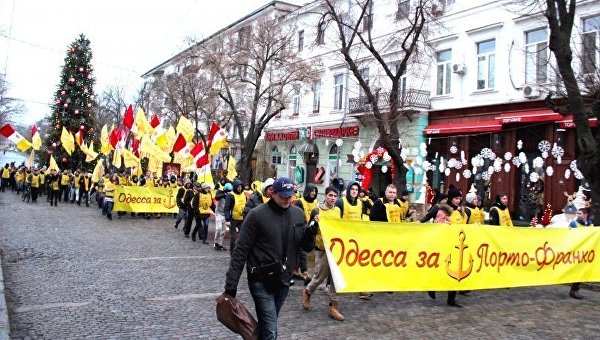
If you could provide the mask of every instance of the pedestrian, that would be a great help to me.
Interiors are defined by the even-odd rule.
[[[195,241],[195,235],[197,234],[199,239],[202,239],[202,244],[207,244],[209,243],[207,239],[208,235],[209,218],[214,211],[215,207],[212,194],[210,190],[211,189],[210,185],[206,183],[201,183],[198,192],[195,197],[193,206],[195,215],[196,223],[195,227],[192,233],[192,241]]]
[[[230,232],[230,253],[233,253],[240,228],[244,219],[243,212],[246,204],[247,198],[246,194],[244,192],[244,186],[242,182],[237,179],[233,181],[233,190],[227,197],[224,211],[225,215],[226,224]]]
[[[112,213],[114,202],[114,197],[115,191],[119,181],[117,174],[113,174],[108,181],[105,182],[104,187],[105,196],[104,201],[105,208],[102,208],[106,211],[106,215],[109,220],[112,220]]]
[[[484,211],[480,207],[480,199],[475,193],[471,192],[466,195],[465,200],[465,212],[467,216],[466,224],[476,224],[483,225],[485,216]]]
[[[35,168],[30,176],[31,193],[31,202],[33,203],[37,203],[37,200],[41,183],[40,184],[41,179],[37,168]]]
[[[508,207],[508,196],[503,193],[497,194],[494,202],[492,206],[489,211],[489,225],[506,226],[513,226],[512,220],[510,214]]]
[[[227,248],[223,246],[223,243],[226,231],[224,211],[225,206],[226,198],[232,190],[232,183],[225,183],[222,188],[218,190],[215,196],[216,203],[215,216],[215,224],[214,247],[215,250],[227,250]]]
[[[183,220],[185,225],[186,215],[186,211],[183,199],[185,195],[187,190],[189,190],[189,184],[183,184],[183,182],[180,178],[177,183],[178,183],[178,189],[176,197],[176,203],[178,207],[178,212],[174,226],[175,229],[178,229],[179,223]]]
[[[316,229],[306,224],[302,210],[290,204],[293,193],[293,184],[290,179],[282,177],[274,181],[272,198],[267,202],[250,211],[241,228],[239,238],[231,257],[229,268],[226,275],[225,294],[235,297],[242,270],[246,266],[249,290],[254,301],[258,324],[260,339],[277,339],[277,319],[282,306],[288,294],[291,277],[291,267],[288,263],[294,263],[298,248],[302,248],[306,251],[311,251],[314,246]]]
[[[392,222],[396,223],[405,221],[408,216],[413,212],[409,211],[408,196],[409,194],[407,190],[403,190],[401,197],[402,197],[403,201],[396,198],[397,192],[395,185],[389,184],[386,188],[384,195],[384,197],[376,200],[374,204],[370,216],[370,220],[375,221]]]
[[[81,199],[85,199],[86,208],[87,207],[89,207],[89,196],[92,185],[91,173],[87,172],[84,171],[81,175],[79,181],[79,193],[77,203],[79,205],[81,205]]]
[[[1,179],[1,191],[5,193],[5,189],[8,185],[10,178],[10,172],[9,165],[7,162],[2,170]]]
[[[51,169],[50,171],[50,175],[46,177],[48,177],[49,189],[50,191],[48,196],[49,200],[51,206],[57,206],[57,203],[60,197],[60,175],[57,174],[56,169]]]
[[[325,247],[319,224],[320,217],[326,217],[339,219],[341,216],[341,209],[335,205],[339,195],[336,188],[328,186],[325,190],[325,199],[319,206],[312,210],[309,225],[314,227],[317,231],[315,243],[315,271],[312,279],[306,288],[302,292],[302,296],[301,303],[304,310],[308,310],[310,306],[310,299],[320,284],[328,280],[332,282],[330,269],[325,251]],[[329,303],[328,316],[336,320],[341,321],[345,319],[343,315],[339,310],[339,299],[334,284],[326,286],[326,292],[329,298]]]
[[[436,216],[439,209],[439,205],[443,203],[445,204],[447,201],[447,195],[441,192],[437,189],[434,189],[434,195],[432,199],[430,209],[429,207],[428,211],[425,216],[420,219],[419,222],[423,223],[427,223],[435,219]]]
[[[588,220],[589,214],[589,209],[584,207],[577,210],[576,215],[576,219],[570,222],[569,227],[571,229],[579,228],[584,227],[593,227],[593,225],[589,219]],[[579,300],[584,298],[579,292],[581,284],[580,282],[576,282],[571,284],[569,295],[571,297]]]

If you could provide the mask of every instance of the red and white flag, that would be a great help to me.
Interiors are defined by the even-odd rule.
[[[130,130],[132,129],[134,122],[134,115],[132,105],[130,104],[126,110],[123,120],[123,124]]]
[[[33,124],[31,132],[32,144],[34,150],[39,150],[42,144],[42,143],[39,131],[36,126],[37,125]]]
[[[209,134],[209,153],[212,155],[216,154],[222,148],[228,145],[227,142],[228,135],[226,131],[215,123],[213,123]]]
[[[182,157],[186,157],[190,152],[190,148],[184,136],[180,133],[179,133],[173,147],[173,152],[179,153]]]
[[[209,164],[209,156],[206,151],[204,144],[201,140],[199,143],[194,146],[190,153],[191,153],[194,158],[194,161],[197,169],[201,169],[204,165]]]
[[[151,119],[150,124],[153,128],[158,128],[156,127],[160,125],[160,121],[157,115],[155,114],[154,114]]]
[[[15,144],[18,149],[23,152],[30,148],[33,145],[29,141],[24,138],[21,134],[14,130],[10,124],[5,124],[0,130],[0,134],[8,139]]]

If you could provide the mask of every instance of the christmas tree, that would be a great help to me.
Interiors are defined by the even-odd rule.
[[[77,146],[70,156],[61,145],[61,133],[64,128],[75,136],[78,132],[85,143],[96,140],[96,134],[93,128],[95,119],[94,109],[96,105],[93,87],[95,80],[92,74],[93,68],[91,64],[92,54],[90,47],[90,42],[82,33],[68,48],[55,95],[55,100],[51,108],[51,114],[47,119],[49,123],[49,130],[44,143],[46,153],[40,154],[40,163],[47,165],[52,154],[61,169],[87,169],[94,166],[84,162],[86,156]]]

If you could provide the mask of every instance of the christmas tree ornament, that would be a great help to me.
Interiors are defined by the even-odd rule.
[[[58,145],[55,143],[56,142],[52,143],[52,147],[56,147]]]
[[[74,112],[75,114],[79,114],[79,110],[76,109]]]
[[[388,167],[384,165],[382,166],[381,167],[381,172],[383,173],[387,173],[388,169]]]

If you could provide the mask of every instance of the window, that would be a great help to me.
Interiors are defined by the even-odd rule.
[[[281,164],[282,160],[281,153],[275,145],[272,149],[271,155],[273,164]]]
[[[304,40],[304,30],[302,30],[298,32],[298,52],[304,51],[303,50]]]
[[[250,36],[250,32],[251,28],[250,26],[246,26],[241,28],[238,30],[238,43],[237,47],[241,49],[247,46],[249,42]]]
[[[325,40],[325,23],[323,22],[319,22],[317,26],[317,30],[316,43],[318,45],[323,45]]]
[[[295,85],[294,87],[293,104],[293,115],[295,116],[299,115],[300,109],[300,103],[301,99],[300,94],[300,87],[299,85]]]
[[[321,81],[319,80],[314,83],[312,88],[313,92],[313,113],[318,113],[320,110],[320,106],[321,86]]]
[[[598,41],[600,33],[600,15],[583,20],[583,57],[582,66],[584,74],[594,73],[597,71],[599,54],[598,50],[599,46]]]
[[[452,70],[451,57],[451,50],[446,50],[438,52],[436,57],[437,61],[437,68],[436,91],[436,95],[445,95],[450,93],[451,89],[451,74]]]
[[[369,68],[364,68],[360,70],[359,70],[361,77],[366,83],[368,86],[369,84]],[[365,91],[364,91],[363,87],[359,85],[359,97],[366,97]]]
[[[401,20],[407,18],[410,12],[410,1],[408,0],[404,0],[402,1],[398,1],[398,6],[396,14],[396,20]]]
[[[289,178],[293,178],[295,174],[294,175],[294,171],[297,165],[297,150],[296,148],[293,144],[290,148],[288,158],[288,167],[286,175]]]
[[[489,89],[493,89],[495,85],[495,40],[490,40],[477,43],[477,62],[478,66],[477,77],[477,90]]]
[[[344,94],[344,76],[343,74],[339,74],[334,76],[334,110],[340,110],[343,108]]]
[[[545,83],[547,80],[548,45],[547,28],[542,28],[534,31],[526,32],[525,59],[525,82],[528,84]]]
[[[373,25],[373,0],[371,0],[367,2],[365,11],[363,19],[363,31],[368,31],[372,29]]]

